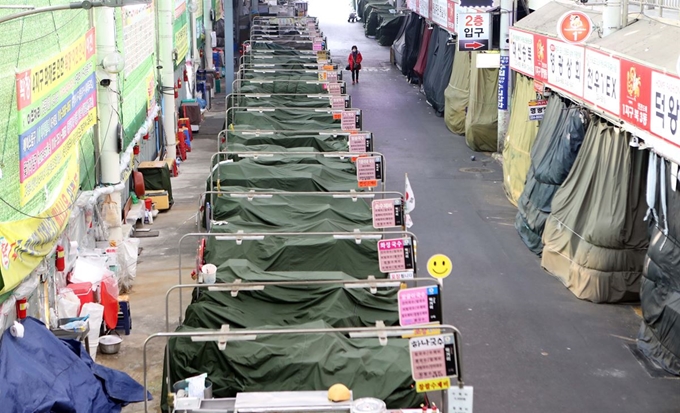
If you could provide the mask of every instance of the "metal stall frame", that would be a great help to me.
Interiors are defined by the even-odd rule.
[[[229,113],[238,111],[247,112],[258,112],[256,113],[274,112],[278,110],[294,110],[300,113],[307,113],[311,114],[316,113],[325,113],[331,115],[343,112],[356,112],[355,121],[355,130],[361,130],[363,125],[363,113],[362,109],[356,108],[335,109],[329,108],[314,108],[268,107],[231,107],[226,109],[225,114],[225,120],[229,118]],[[232,122],[230,125],[238,126],[239,125]],[[333,130],[332,128],[327,130]],[[233,120],[233,113],[232,118]]]
[[[397,238],[398,236],[411,238],[413,244],[414,278],[417,273],[417,249],[418,239],[416,235],[409,231],[371,231],[369,232],[263,232],[241,233],[188,233],[183,235],[178,242],[178,249],[180,252],[178,255],[178,284],[182,286],[182,244],[186,239],[211,237],[221,241],[234,241],[239,245],[244,241],[261,240],[268,236],[285,237],[332,237],[335,239],[353,239],[357,244],[361,243],[363,239],[368,239],[379,240]],[[179,297],[179,305],[182,309],[182,296],[180,292]],[[182,315],[180,313],[179,324],[182,324]],[[388,236],[393,236],[392,238],[388,238]]]
[[[242,63],[239,68],[264,68],[283,69],[287,69],[287,67],[278,67],[280,66],[284,66],[288,64],[297,64],[301,65],[306,69],[319,69],[319,67],[328,66],[332,66],[334,70],[339,70],[340,66],[339,64],[327,63],[326,64],[314,62],[315,63],[279,63],[281,62],[273,63]]]
[[[302,97],[311,100],[315,99],[320,100],[327,100],[330,106],[332,103],[332,97],[341,96],[345,102],[344,108],[347,109],[352,108],[352,102],[351,95],[346,94],[342,95],[318,94],[302,94],[280,93],[281,94],[273,93],[245,93],[233,92],[226,96],[225,100],[226,102],[226,107],[242,108],[246,108],[249,106],[239,106],[236,98],[243,98],[248,99],[248,98],[265,100],[270,98],[283,97]],[[296,108],[296,106],[287,106],[287,108]],[[231,98],[231,105],[229,104]],[[330,107],[328,108],[332,109],[334,108]]]
[[[211,157],[211,162],[210,185],[211,191],[214,186],[214,180],[213,176],[216,168],[218,171],[218,192],[220,186],[219,165],[223,162],[228,162],[228,160],[215,162],[215,157],[224,156],[235,155],[240,158],[252,158],[277,156],[289,156],[314,157],[321,156],[327,158],[340,158],[342,161],[344,158],[363,157],[373,157],[380,156],[382,165],[382,174],[380,179],[382,186],[382,192],[386,192],[386,158],[382,153],[378,152],[284,152],[230,151],[223,151],[221,152],[215,152]],[[367,188],[367,192],[372,192],[371,188]]]
[[[274,59],[278,57],[287,57],[294,58],[300,60],[308,60],[309,62],[304,64],[316,64],[317,66],[320,64],[333,64],[331,56],[327,54],[327,60],[323,62],[319,61],[316,54],[312,55],[313,54],[278,54],[280,55],[261,53],[254,54],[245,54],[239,57],[239,66],[250,64],[255,64],[254,61],[261,61],[264,63],[268,63],[264,60],[270,59]],[[249,63],[245,61],[249,59]],[[339,68],[340,65],[336,63]]]
[[[245,198],[251,201],[256,198],[272,198],[275,196],[308,196],[331,197],[334,199],[352,199],[355,203],[360,199],[376,199],[378,195],[382,199],[394,199],[386,197],[389,195],[396,195],[396,198],[404,199],[404,195],[397,191],[348,192],[299,192],[293,191],[287,192],[283,191],[279,192],[265,191],[259,192],[255,190],[251,190],[246,192],[224,191],[205,191],[200,194],[198,198],[197,227],[197,231],[201,232],[199,213],[208,195],[227,196],[231,198]],[[211,222],[215,222],[214,219],[213,210],[212,208],[209,218]],[[405,225],[402,225],[400,229],[405,230]]]
[[[302,73],[311,75],[315,73],[317,81],[320,73],[326,73],[330,71],[317,68],[307,69],[282,69],[260,68],[244,68],[242,67],[237,71],[239,79],[247,80],[256,79],[260,78],[247,78],[243,76],[247,72],[251,72],[255,74],[266,74],[281,73],[285,75],[289,72],[297,72],[298,75],[301,71]],[[337,68],[332,70],[336,72],[338,81],[344,80],[342,78],[343,70]],[[290,73],[290,75],[294,75],[297,73]]]
[[[240,91],[241,87],[244,82],[249,82],[253,84],[272,84],[276,82],[276,80],[245,79],[237,79],[232,82],[232,91]],[[308,84],[325,85],[332,83],[336,83],[340,84],[340,95],[347,94],[346,82],[343,81],[335,82],[304,80],[298,80],[294,81],[285,81],[290,84],[292,82]],[[327,85],[324,90],[328,91],[328,94],[331,95],[331,94]],[[254,93],[260,93],[259,91]]]
[[[184,337],[189,338],[193,341],[217,341],[220,349],[225,351],[228,341],[254,341],[259,336],[293,334],[301,335],[320,334],[345,334],[352,338],[366,338],[377,337],[381,345],[386,345],[390,336],[402,338],[406,336],[418,337],[423,335],[422,330],[429,328],[427,325],[403,327],[398,326],[388,327],[381,325],[374,327],[354,327],[307,329],[271,329],[267,330],[251,329],[230,330],[226,324],[221,330],[212,330],[189,332],[158,332],[147,337],[143,345],[143,382],[145,394],[144,411],[148,413],[148,399],[146,395],[148,391],[148,374],[147,347],[150,341],[157,338],[179,338]],[[456,358],[457,374],[455,378],[459,387],[463,389],[464,381],[462,358],[461,332],[455,327],[447,323],[432,327],[442,333],[446,332],[454,335],[454,347],[456,351]],[[443,411],[448,411],[448,391],[442,389]],[[170,371],[168,370],[164,378],[168,384],[168,393],[172,388],[170,381]],[[228,408],[223,410],[210,410],[214,412],[228,412]]]
[[[346,135],[349,141],[349,136],[355,134],[370,134],[369,138],[371,142],[371,150],[373,147],[375,138],[372,132],[363,130],[355,131],[343,131],[339,130],[335,131],[319,130],[308,130],[304,131],[292,130],[238,130],[239,133],[248,134],[255,136],[261,136],[274,135],[278,133],[289,133],[312,134],[317,134],[321,136],[332,136],[336,137]],[[223,136],[225,140],[224,144],[228,146],[228,134],[231,132],[238,132],[226,129],[219,132],[217,138],[217,146],[218,152],[221,151],[221,140]],[[372,150],[365,152],[372,152]],[[318,153],[324,153],[323,151]]]

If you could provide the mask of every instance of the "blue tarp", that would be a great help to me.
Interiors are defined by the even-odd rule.
[[[72,340],[61,340],[52,334],[39,320],[28,318],[22,322],[25,330],[23,338],[14,338],[9,331],[5,331],[0,342],[0,404],[2,412],[7,413],[44,413],[120,412],[123,406],[129,403],[143,401],[144,393],[143,387],[126,374],[94,363],[88,353],[79,342]]]

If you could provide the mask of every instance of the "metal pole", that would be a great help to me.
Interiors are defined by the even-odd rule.
[[[235,65],[234,54],[234,0],[224,0],[224,34],[225,38],[224,51],[224,63],[225,67],[224,76],[225,83],[224,88],[224,93],[228,94],[232,92],[231,86],[234,79],[234,69]]]
[[[174,0],[159,0],[157,3],[159,47],[158,53],[159,57],[159,81],[162,101],[163,103],[163,127],[166,137],[167,147],[166,151],[168,159],[174,159],[176,155],[176,103],[174,93],[175,84],[173,51],[174,39],[173,23],[174,15]]]
[[[504,140],[507,132],[510,118],[509,95],[512,89],[509,65],[509,29],[512,25],[514,20],[515,0],[501,0],[500,37],[499,35],[500,49],[499,86],[498,93],[498,123],[497,152],[502,153],[504,144]]]

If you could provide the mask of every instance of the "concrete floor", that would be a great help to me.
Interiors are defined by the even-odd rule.
[[[404,173],[408,173],[418,204],[412,215],[415,231],[420,241],[418,251],[421,267],[432,253],[445,253],[452,259],[454,268],[445,285],[445,321],[458,327],[463,335],[463,365],[467,384],[475,386],[475,412],[516,412],[528,413],[567,412],[680,412],[680,379],[653,378],[627,348],[634,340],[641,321],[629,305],[597,305],[579,300],[540,267],[540,260],[523,246],[513,226],[516,209],[504,198],[501,166],[487,155],[469,151],[462,137],[449,133],[442,119],[435,116],[418,89],[410,85],[389,62],[389,49],[364,36],[362,24],[347,24],[348,5],[346,1],[310,0],[310,14],[319,17],[335,60],[343,60],[355,43],[364,56],[360,85],[348,86],[355,106],[364,110],[364,127],[376,135],[376,149],[387,156],[388,189],[404,191]],[[136,379],[142,380],[142,344],[148,335],[164,329],[164,298],[166,290],[177,282],[178,238],[194,229],[197,197],[204,186],[208,161],[216,146],[215,137],[222,125],[223,111],[210,112],[179,177],[172,179],[176,205],[154,221],[153,229],[160,230],[160,238],[143,238],[137,281],[130,297],[133,319],[133,334],[126,337],[120,353],[115,356],[98,355],[97,362],[126,371]],[[157,340],[150,343],[150,389],[158,402],[164,342]],[[182,246],[185,281],[193,268],[195,245],[187,243]],[[175,298],[171,317],[173,330],[178,316]],[[123,409],[125,413],[143,411],[140,404]],[[461,171],[471,167],[488,170],[475,173]]]

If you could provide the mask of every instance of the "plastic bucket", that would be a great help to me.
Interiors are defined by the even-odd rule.
[[[216,281],[216,274],[217,268],[215,265],[211,264],[206,264],[202,266],[201,271],[204,285],[205,284],[214,284]]]
[[[205,382],[204,399],[211,399],[213,398],[212,391],[212,382],[206,378]],[[188,383],[184,380],[180,380],[180,381],[174,383],[173,386],[173,391],[175,394],[181,389],[185,389],[185,391],[188,387]]]

